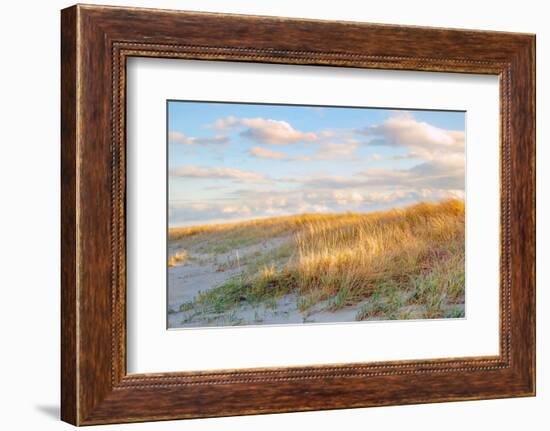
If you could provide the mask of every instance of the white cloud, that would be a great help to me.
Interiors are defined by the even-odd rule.
[[[177,131],[169,131],[169,144],[196,145],[219,144],[227,143],[229,140],[228,136],[217,135],[213,137],[191,137]]]
[[[213,167],[207,167],[189,166],[187,167],[177,168],[170,171],[170,175],[176,177],[200,178],[211,179],[228,179],[242,181],[247,181],[264,182],[268,180],[264,175],[254,172],[231,168],[219,167],[211,168]]]
[[[312,175],[314,176],[298,177],[283,177],[278,180],[282,182],[294,184],[299,184],[308,189],[327,189],[350,188],[361,187],[365,185],[365,180],[356,176],[323,175]]]
[[[391,169],[369,169],[359,174],[364,178],[366,186],[376,186],[380,188],[398,186],[402,188],[412,188],[419,189],[424,188],[447,189],[463,189],[465,173],[464,168],[464,156],[449,155],[443,158],[434,160],[427,160],[408,169],[399,170]]]
[[[292,156],[282,151],[275,151],[261,147],[252,147],[247,151],[253,156],[259,158],[275,160],[281,160],[304,161],[302,162],[325,160],[362,160],[376,161],[382,159],[378,154],[371,157],[365,157],[361,158],[355,155],[359,143],[351,140],[345,143],[334,143],[330,142],[324,143],[319,143],[316,151],[310,155],[296,155]]]
[[[225,118],[221,118],[217,120],[213,123],[208,126],[212,128],[219,130],[225,130],[230,129],[235,126],[239,124],[239,120],[235,117],[233,116],[229,116]]]
[[[430,179],[451,178],[464,180],[465,172],[465,160],[464,155],[449,155],[443,158],[433,160],[429,160],[413,167],[409,171],[410,173],[418,177],[426,179]]]
[[[340,189],[385,190],[390,189],[394,190],[425,189],[457,190],[464,189],[464,156],[449,155],[441,159],[424,161],[408,169],[390,169],[372,168],[346,176],[338,175],[318,175],[303,177],[281,177],[279,181],[294,184],[299,184],[309,189]]]
[[[314,133],[300,131],[292,127],[288,122],[277,120],[261,118],[237,118],[232,116],[219,119],[207,126],[219,130],[225,130],[238,127],[246,129],[241,132],[241,136],[245,137],[257,143],[279,145],[303,142],[312,142],[319,139],[318,135]]]
[[[288,144],[300,142],[309,142],[316,141],[319,137],[314,133],[310,133],[302,132],[293,128],[288,122],[276,120],[260,118],[247,118],[239,120],[241,124],[248,128],[240,134],[254,141],[266,144]]]
[[[353,140],[349,140],[344,143],[335,143],[329,142],[320,144],[316,153],[313,158],[317,160],[351,159],[358,159],[355,155],[356,150],[359,143]]]
[[[355,190],[337,190],[332,192],[332,196],[338,205],[346,205],[353,204],[357,205],[364,201],[364,198],[362,194]]]
[[[251,214],[251,210],[248,206],[244,205],[243,206],[239,205],[230,205],[228,206],[224,206],[221,210],[223,214],[237,214],[243,216],[249,215]]]
[[[283,152],[270,150],[265,148],[259,147],[252,147],[247,151],[253,156],[259,158],[275,160],[290,160],[291,158],[290,156]]]
[[[443,154],[463,154],[464,150],[465,138],[463,131],[442,129],[434,126],[425,122],[419,122],[409,115],[398,115],[387,119],[381,124],[368,127],[357,131],[358,133],[373,138],[368,142],[372,145],[383,145],[408,148],[414,156],[428,160],[439,156]]]

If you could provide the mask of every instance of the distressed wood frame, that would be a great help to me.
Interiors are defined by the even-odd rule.
[[[442,29],[159,10],[79,5],[62,10],[61,43],[62,54],[61,133],[62,248],[61,419],[79,425],[328,409],[525,396],[535,395],[535,35]],[[390,69],[491,74],[500,76],[501,158],[501,187],[500,352],[499,356],[279,368],[127,375],[126,370],[125,329],[125,64],[130,56]]]

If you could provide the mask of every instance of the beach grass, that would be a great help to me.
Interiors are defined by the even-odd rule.
[[[370,213],[310,214],[254,220],[243,222],[169,229],[169,240],[183,247],[200,245],[207,253],[226,253],[276,238],[287,238],[282,244],[265,255],[257,251],[239,256],[231,265],[243,265],[243,270],[226,282],[199,295],[185,307],[196,312],[220,314],[231,312],[245,304],[276,304],[276,299],[289,294],[296,294],[298,310],[305,313],[312,309],[332,311],[360,304],[355,320],[464,317],[464,201],[454,199],[435,203],[424,202],[406,207]],[[184,256],[175,255],[170,258],[174,265],[189,258],[186,252]]]

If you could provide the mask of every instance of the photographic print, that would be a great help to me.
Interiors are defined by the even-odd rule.
[[[167,320],[169,328],[302,324],[391,320],[465,318],[465,112],[357,107],[287,105],[169,100],[167,104],[168,187],[167,254]]]

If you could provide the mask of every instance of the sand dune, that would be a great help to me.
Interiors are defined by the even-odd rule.
[[[213,326],[318,323],[368,320],[446,318],[464,317],[464,203],[458,199],[437,203],[422,203],[410,207],[368,214],[310,214],[248,221],[239,223],[171,229],[169,233],[169,302],[168,319],[170,328]]]

